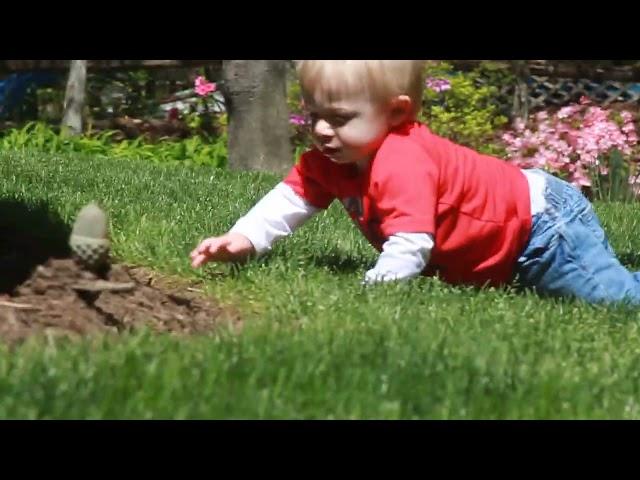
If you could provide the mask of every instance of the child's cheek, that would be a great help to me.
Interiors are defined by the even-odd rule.
[[[341,140],[345,146],[349,146],[358,147],[365,146],[375,140],[375,132],[371,131],[367,126],[358,122],[345,128],[345,129],[341,134]]]

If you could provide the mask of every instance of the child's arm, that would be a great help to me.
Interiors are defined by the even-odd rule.
[[[376,265],[365,274],[364,284],[370,284],[380,282],[413,278],[421,274],[428,262],[434,244],[432,235],[424,233],[395,233],[383,245],[383,250],[378,259]]]
[[[280,183],[260,200],[247,214],[238,220],[228,233],[219,237],[212,237],[204,240],[191,252],[192,266],[198,267],[210,261],[241,261],[254,254],[261,254],[269,250],[275,242],[281,238],[290,234],[307,220],[320,210],[299,196],[286,184]]]

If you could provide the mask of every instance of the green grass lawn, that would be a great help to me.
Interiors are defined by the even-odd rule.
[[[640,311],[590,306],[579,302],[550,300],[506,290],[477,290],[451,287],[426,277],[407,283],[360,287],[360,279],[377,257],[336,204],[322,213],[266,256],[236,270],[226,265],[214,265],[197,272],[189,267],[188,253],[202,237],[223,232],[278,180],[277,176],[84,157],[0,152],[0,225],[13,224],[36,229],[12,210],[18,205],[43,211],[59,224],[70,226],[77,211],[87,202],[97,199],[110,213],[115,255],[123,261],[149,266],[165,273],[202,281],[208,293],[239,309],[245,320],[241,335],[221,330],[215,337],[175,338],[142,332],[113,340],[95,339],[77,343],[31,341],[14,351],[0,350],[0,418],[385,418],[455,419],[476,418],[640,418]],[[640,268],[640,206],[628,204],[596,204],[613,245],[627,264]]]

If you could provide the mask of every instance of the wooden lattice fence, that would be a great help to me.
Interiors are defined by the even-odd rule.
[[[497,100],[504,114],[512,115],[524,111],[532,111],[553,106],[560,107],[579,100],[583,95],[599,105],[607,106],[613,103],[640,104],[640,62],[629,62],[625,65],[618,65],[613,61],[557,61],[530,60],[526,61],[493,62],[494,65],[516,75],[517,81],[511,84],[501,86]],[[456,69],[467,70],[478,67],[481,61],[474,60],[470,61],[451,61]],[[527,106],[515,105],[518,97],[522,98],[525,92]],[[477,80],[479,85],[488,84],[491,80],[486,77],[482,77]]]
[[[640,83],[611,81],[598,82],[588,79],[557,78],[537,76],[531,76],[527,79],[528,101],[529,109],[534,110],[552,106],[563,106],[573,102],[578,102],[581,97],[585,96],[595,103],[603,106],[607,106],[613,103],[640,103]],[[498,102],[504,112],[511,112],[516,87],[512,84],[501,87],[498,96]],[[479,79],[478,84],[485,84],[487,80]]]

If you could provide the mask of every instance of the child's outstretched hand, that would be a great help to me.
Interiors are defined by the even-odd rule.
[[[221,236],[208,238],[202,241],[190,254],[192,267],[196,268],[210,261],[228,262],[233,261],[241,261],[246,259],[255,252],[253,245],[248,238],[241,234],[237,233],[228,233]]]

